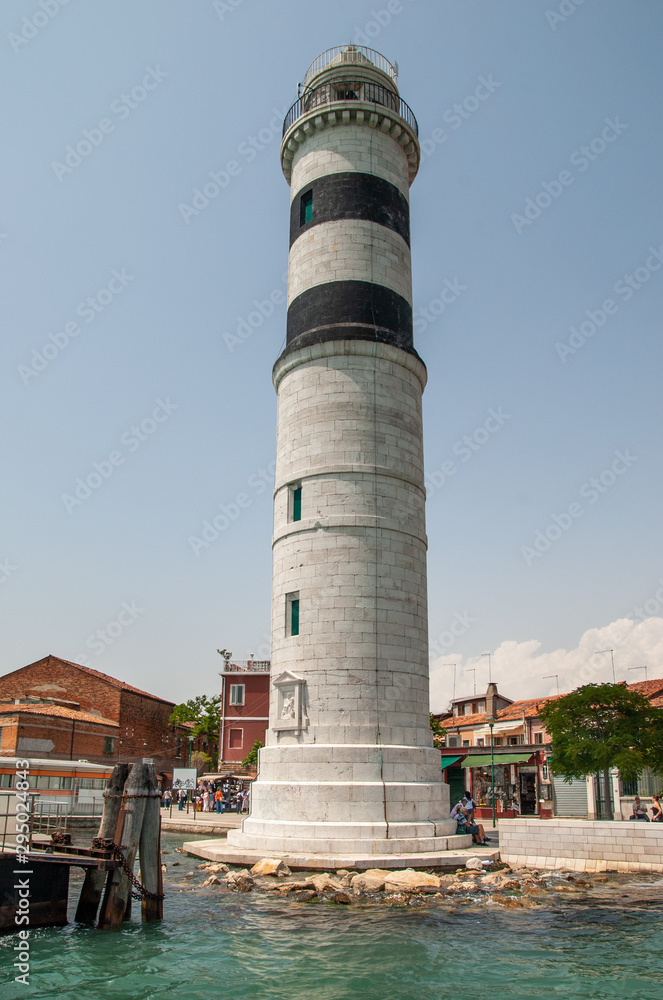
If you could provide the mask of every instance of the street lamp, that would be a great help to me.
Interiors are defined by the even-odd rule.
[[[491,792],[492,814],[492,827],[495,828],[496,824],[495,799],[495,781],[494,758],[494,746],[493,731],[496,720],[494,716],[490,716],[487,720],[490,730],[491,760]]]

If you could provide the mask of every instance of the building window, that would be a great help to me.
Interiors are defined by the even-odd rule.
[[[519,736],[511,736],[509,737],[508,738],[508,745],[515,746],[515,745],[519,745],[521,741],[521,737]]]
[[[493,741],[493,745],[496,746],[501,746],[502,744],[502,738],[500,737],[495,737]]]
[[[477,738],[477,746],[484,747],[485,745],[485,743],[484,738]]]
[[[288,517],[289,521],[297,521],[301,520],[301,503],[302,491],[301,484],[297,483],[291,485],[289,488],[288,505]]]
[[[230,706],[243,706],[245,702],[245,684],[230,684]]]
[[[302,195],[300,201],[300,227],[312,221],[312,216],[313,194],[312,189]]]
[[[238,728],[236,729],[231,728],[229,731],[229,749],[241,749],[243,746],[243,729]]]
[[[286,594],[286,636],[295,636],[299,635],[299,592]]]
[[[463,740],[462,742],[462,746],[465,747],[469,747],[470,745],[470,740]]]
[[[543,733],[541,732],[538,732],[534,733],[534,743],[537,744],[542,744],[543,742]]]
[[[111,737],[104,737],[104,747],[103,754],[113,754],[115,751],[115,739]]]
[[[472,713],[472,707],[471,703],[466,703],[464,706],[464,714],[467,715],[471,715]]]

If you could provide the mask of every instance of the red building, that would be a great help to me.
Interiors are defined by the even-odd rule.
[[[257,739],[264,743],[269,716],[270,661],[247,660],[243,661],[227,661],[222,672],[222,705],[219,741],[219,764],[239,763],[246,757]]]
[[[161,779],[167,783],[173,766],[186,766],[189,750],[188,730],[168,724],[174,704],[101,672],[49,654],[40,660],[0,677],[0,751],[4,755],[76,760],[81,757],[96,763],[139,762],[144,758],[152,758]]]

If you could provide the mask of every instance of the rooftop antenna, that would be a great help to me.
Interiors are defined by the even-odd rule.
[[[635,670],[644,669],[645,673],[645,682],[647,682],[647,669],[648,669],[647,665],[641,665],[643,666],[639,666],[628,668],[631,672],[631,670]]]
[[[596,650],[595,655],[605,654],[609,652],[611,655],[612,668],[613,684],[616,683],[615,677],[614,656],[614,649],[605,649],[607,650],[597,651]]]
[[[489,660],[489,684],[492,683],[492,676],[491,657],[491,653],[489,652],[480,655],[483,657],[487,656]]]
[[[472,672],[473,674],[473,695],[476,696],[476,668],[465,668],[467,672]]]
[[[453,695],[452,700],[456,701],[455,700],[456,696],[456,669],[457,663],[447,663],[442,666],[451,666],[454,668],[453,677]]]
[[[556,681],[557,695],[559,698],[560,690],[559,692],[559,687],[558,674],[553,674],[555,675],[545,675],[544,674],[543,679],[550,679],[554,678]]]

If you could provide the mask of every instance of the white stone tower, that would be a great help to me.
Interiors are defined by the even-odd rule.
[[[449,790],[441,780],[439,751],[433,750],[429,719],[426,564],[421,399],[427,372],[413,346],[409,211],[408,194],[420,161],[416,119],[398,94],[395,68],[380,54],[364,47],[346,46],[324,52],[307,71],[301,95],[286,117],[281,152],[282,169],[291,187],[287,343],[272,372],[278,403],[273,557],[272,688],[269,729],[252,792],[251,812],[240,830],[228,833],[228,845],[262,851],[351,856],[435,852],[468,844],[449,820]]]

